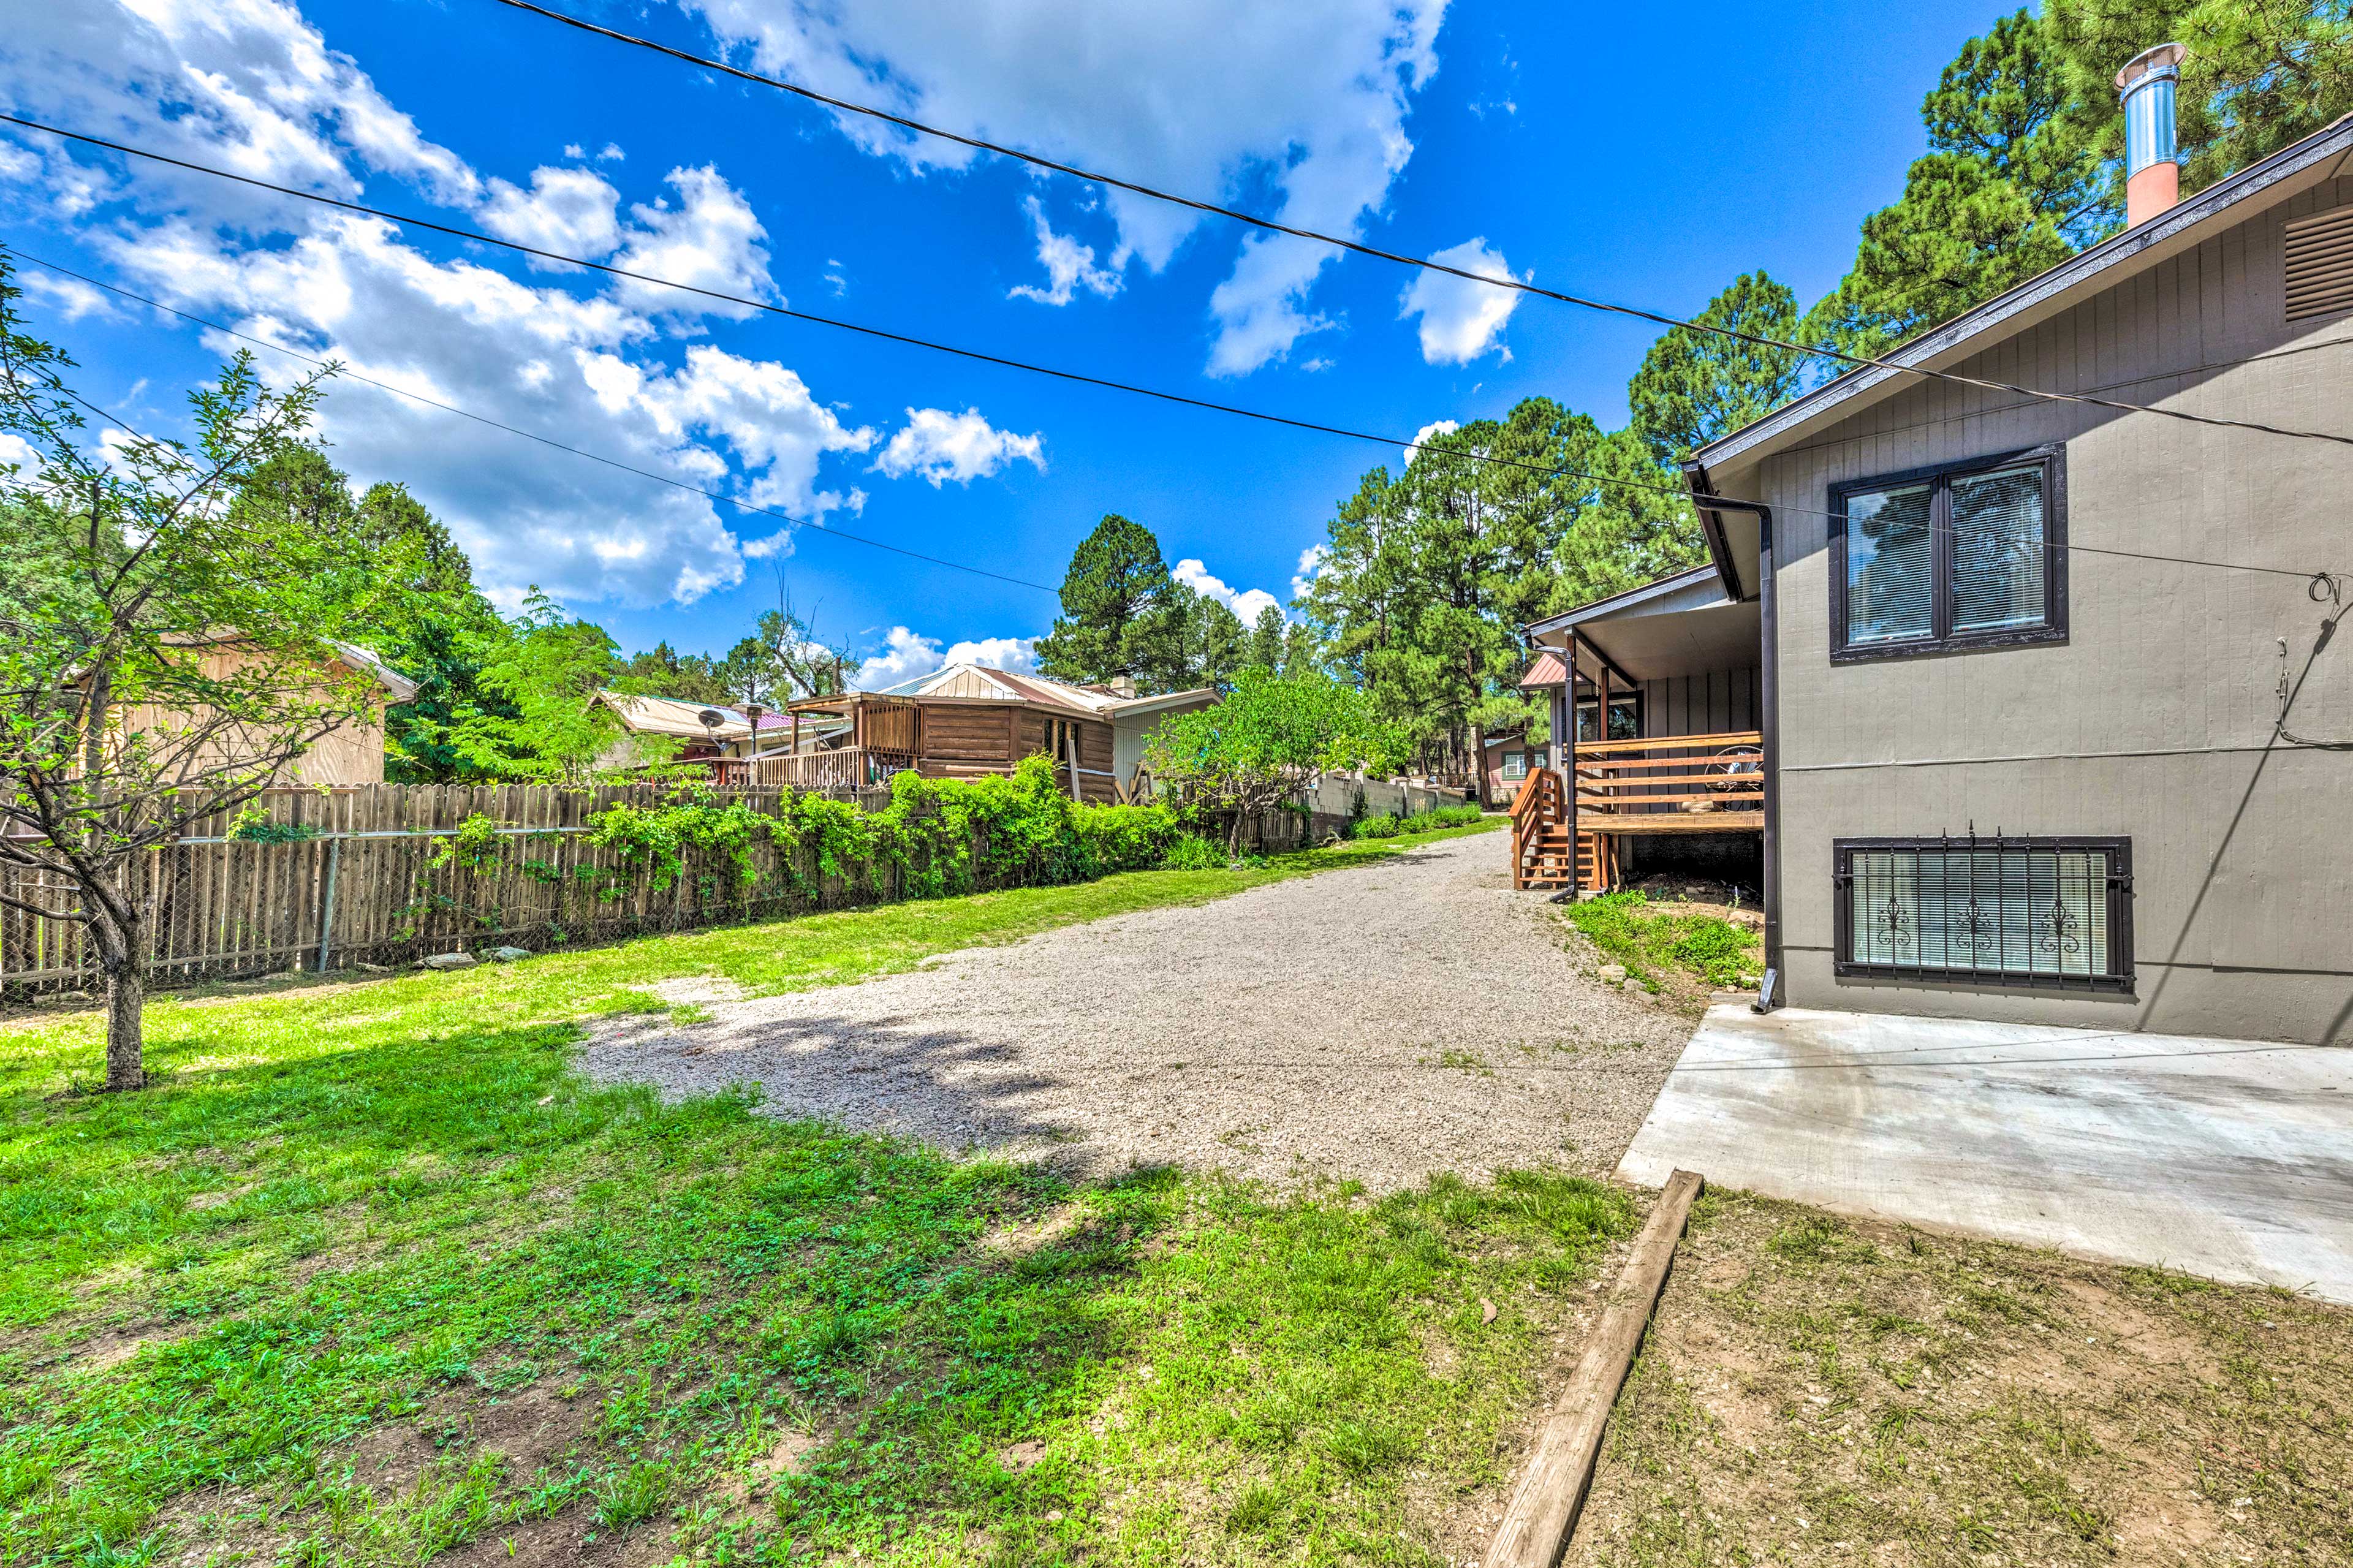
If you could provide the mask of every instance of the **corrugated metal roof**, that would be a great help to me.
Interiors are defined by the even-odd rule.
[[[697,739],[741,740],[752,731],[739,712],[729,707],[644,695],[601,691],[596,700],[613,710],[631,731]],[[703,725],[699,715],[707,710],[721,713],[724,721],[715,728]]]
[[[1524,690],[1565,685],[1567,680],[1566,666],[1558,653],[1548,649],[1542,652],[1518,681],[1517,686]]]

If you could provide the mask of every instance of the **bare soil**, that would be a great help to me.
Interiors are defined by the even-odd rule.
[[[2233,1287],[1872,1223],[1730,1193],[1703,1197],[1642,1353],[1620,1403],[1567,1568],[1755,1564],[2353,1563],[2353,1312],[2274,1289]]]

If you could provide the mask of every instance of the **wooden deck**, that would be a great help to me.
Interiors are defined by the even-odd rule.
[[[1534,769],[1512,803],[1514,887],[1605,889],[1617,884],[1620,839],[1628,835],[1762,832],[1765,823],[1765,784],[1759,731],[1730,732],[1578,743],[1575,748],[1573,796],[1556,769]]]

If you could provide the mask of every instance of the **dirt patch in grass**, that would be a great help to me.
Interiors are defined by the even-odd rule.
[[[2236,1288],[1821,1214],[1739,1194],[1704,1196],[1635,1372],[1620,1399],[1567,1568],[1785,1564],[2353,1563],[2353,1312],[2272,1289]]]

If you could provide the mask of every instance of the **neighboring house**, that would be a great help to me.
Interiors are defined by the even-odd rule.
[[[1149,781],[1139,777],[1145,745],[1162,717],[1213,704],[1217,693],[1203,689],[1139,699],[1131,689],[1080,685],[973,664],[958,664],[886,689],[807,700],[786,706],[786,721],[801,728],[789,735],[781,756],[765,752],[754,772],[759,781],[812,788],[870,788],[909,768],[932,777],[968,777],[1008,773],[1021,758],[1039,753],[1054,759],[1076,798],[1099,802],[1132,798],[1148,791]]]
[[[1488,735],[1484,742],[1483,769],[1486,778],[1486,798],[1492,801],[1507,801],[1518,790],[1533,766],[1538,766],[1546,753],[1532,747],[1523,730]]]
[[[332,729],[283,768],[274,783],[280,785],[340,788],[385,783],[385,708],[415,700],[417,686],[363,647],[332,642],[333,654],[324,672],[337,681],[356,674],[372,679],[381,696],[366,711]],[[223,679],[251,664],[232,634],[214,634],[187,647],[201,646],[205,676]],[[119,732],[179,729],[183,715],[142,704],[118,709],[111,724]],[[216,754],[206,752],[187,759],[191,768],[210,767],[237,755],[234,752]]]
[[[1759,1003],[2316,1042],[2353,1038],[2353,942],[2341,913],[2353,867],[2353,651],[2331,638],[2353,559],[2353,447],[1864,367],[1699,450],[1685,468],[1713,564],[1530,628],[1568,664],[1579,705],[1631,696],[1642,735],[1756,731],[1768,985]],[[2129,228],[1888,355],[1894,364],[2289,430],[2353,435],[2353,116],[2174,205],[2147,161],[2172,156],[2135,121]],[[1626,776],[1578,745],[1582,828],[1629,837],[1623,800],[1587,793]],[[2157,71],[2130,79],[2134,92],[2170,92],[2167,59]]]
[[[742,712],[732,707],[643,695],[600,690],[590,701],[612,710],[626,734],[596,760],[600,769],[621,770],[659,761],[701,763],[744,755],[753,730]],[[769,716],[763,716],[762,731],[770,729]]]

